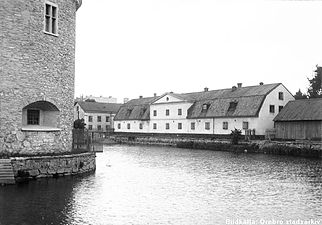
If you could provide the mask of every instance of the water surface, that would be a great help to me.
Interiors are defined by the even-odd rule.
[[[257,223],[281,220],[285,225],[288,220],[319,220],[322,225],[322,169],[321,160],[256,154],[240,154],[224,152],[193,150],[163,147],[121,146],[104,146],[104,153],[97,153],[97,168],[95,173],[84,176],[67,177],[55,179],[42,179],[19,185],[0,187],[0,225],[13,224],[87,224],[97,225],[102,224],[228,224],[232,221],[248,219]]]

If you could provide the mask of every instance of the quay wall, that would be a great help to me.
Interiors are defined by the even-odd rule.
[[[163,136],[159,135],[155,136],[150,135],[146,136],[141,135],[135,136],[117,135],[113,135],[106,138],[104,142],[108,143],[131,144],[151,145],[168,146],[183,148],[198,149],[222,151],[256,153],[284,155],[318,158],[322,158],[322,142],[304,141],[279,141],[257,140],[248,140],[250,141],[240,140],[238,145],[231,144],[231,140],[227,138],[220,139],[207,137],[181,136],[171,136],[167,135]]]
[[[43,178],[48,177],[56,177],[63,176],[80,174],[88,172],[95,171],[96,167],[96,163],[95,158],[96,156],[94,152],[88,152],[90,153],[73,154],[69,155],[51,156],[20,157],[11,157],[11,162],[13,169],[15,179],[17,182],[22,181],[33,179]]]

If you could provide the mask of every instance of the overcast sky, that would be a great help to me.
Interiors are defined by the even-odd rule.
[[[118,102],[122,102],[124,97],[137,98],[141,95],[148,97],[155,93],[159,95],[170,91],[181,93],[202,91],[205,86],[211,90],[216,89],[229,88],[239,82],[245,86],[256,85],[260,82],[269,83],[283,83],[293,94],[300,88],[305,92],[308,86],[307,77],[312,77],[316,64],[322,65],[322,1],[270,1],[190,0],[83,0],[83,4],[77,12],[76,39],[76,69],[75,92],[76,96],[84,95],[111,96],[118,98]]]

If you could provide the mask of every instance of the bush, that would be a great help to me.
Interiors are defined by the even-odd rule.
[[[230,136],[231,134],[231,143],[234,145],[238,145],[240,137],[241,137],[241,132],[242,134],[241,130],[234,128],[236,129],[232,130]]]

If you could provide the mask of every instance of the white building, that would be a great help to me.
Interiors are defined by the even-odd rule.
[[[86,124],[86,128],[91,131],[110,131],[114,129],[114,118],[117,112],[122,104],[112,103],[85,102],[79,101],[81,102],[76,102],[74,106],[74,120],[79,119],[83,119]]]
[[[209,91],[206,87],[203,92],[187,93],[183,94],[167,93],[158,97],[134,99],[123,105],[120,109],[115,118],[115,132],[163,133],[198,134],[229,134],[236,128],[242,130],[250,130],[254,131],[256,135],[265,135],[265,131],[274,127],[273,119],[289,100],[294,100],[293,96],[281,83],[261,85],[244,87],[240,84],[236,87],[225,89]]]

